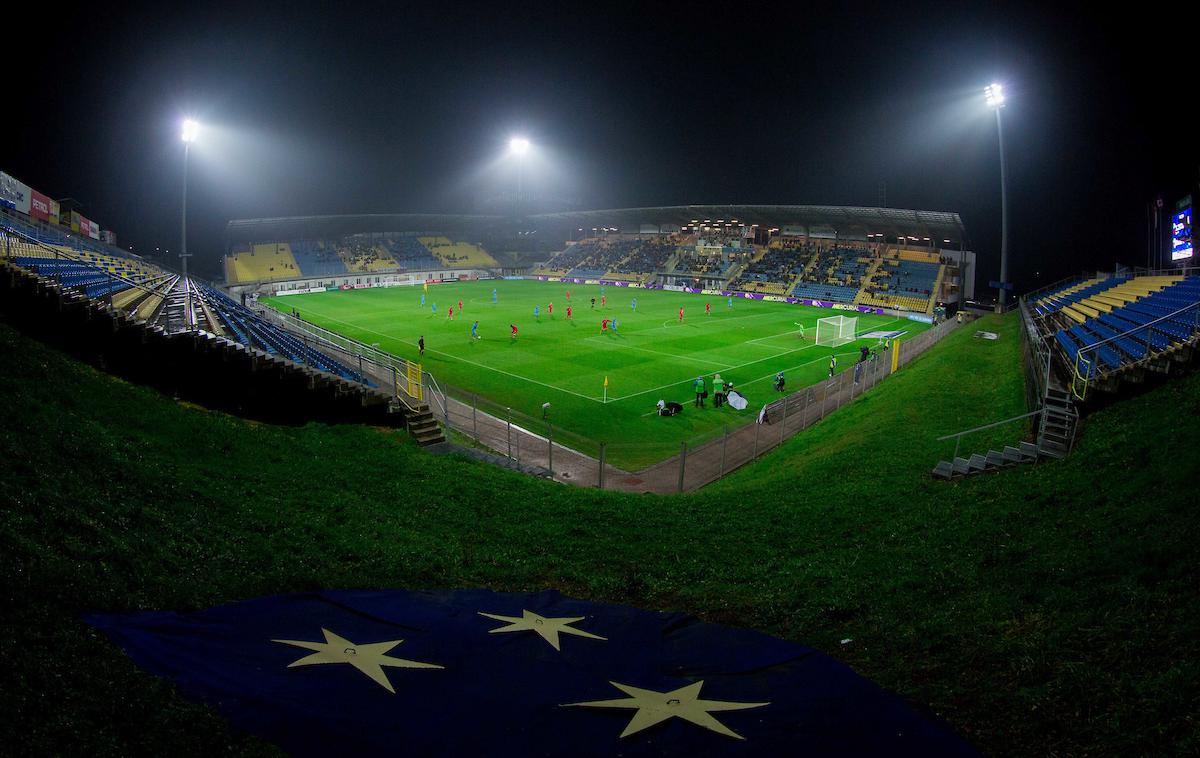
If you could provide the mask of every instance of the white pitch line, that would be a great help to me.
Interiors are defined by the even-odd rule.
[[[728,364],[688,356],[682,356],[670,353],[665,353],[636,346],[627,344],[613,345],[602,342],[600,337],[584,338],[584,342],[596,341],[596,344],[615,350],[636,350],[652,354],[661,358],[675,358],[687,362],[705,363],[724,369],[732,367]]]
[[[487,370],[503,374],[510,377],[569,394],[598,403],[602,403],[601,399],[589,396],[567,389],[559,387],[516,374],[504,370],[427,347],[426,351]],[[317,315],[335,322],[344,324],[359,330],[371,333],[380,336],[403,341],[398,335],[388,334],[356,325],[309,309],[309,310]]]

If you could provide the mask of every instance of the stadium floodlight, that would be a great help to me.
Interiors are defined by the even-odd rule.
[[[187,204],[187,172],[190,144],[196,140],[200,128],[198,122],[190,118],[184,120],[182,124],[181,136],[184,146],[181,215],[181,272],[184,282],[187,283],[187,260],[189,256],[187,249],[187,226],[186,222]],[[190,328],[194,322],[191,301],[191,286],[185,284],[186,297],[184,319],[186,325]]]
[[[1003,92],[1002,85],[998,83],[994,83],[985,88],[985,97],[988,106],[992,108],[999,108],[1003,107],[1005,100]]]
[[[998,135],[1001,181],[1002,224],[1001,247],[1001,260],[1000,281],[1003,285],[1007,280],[1007,232],[1008,222],[1007,211],[1006,168],[1001,113],[1005,100],[1002,87],[999,83],[993,83],[985,89],[986,104],[995,111]],[[999,291],[999,306],[1002,311],[1006,301],[1006,289],[1002,286]]]
[[[184,119],[182,126],[181,138],[183,142],[190,143],[194,141],[198,135],[199,125],[195,120],[189,119]]]
[[[522,214],[523,177],[523,171],[526,155],[531,151],[531,143],[527,138],[520,136],[512,136],[509,141],[509,154],[515,158],[514,164],[516,179],[516,193],[514,197],[514,209],[516,217]]]

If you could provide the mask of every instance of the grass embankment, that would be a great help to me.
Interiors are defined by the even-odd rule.
[[[2,589],[0,723],[10,751],[45,754],[270,752],[271,747],[230,731],[219,718],[174,696],[169,685],[143,673],[78,620],[84,611],[146,608],[187,610],[270,593],[341,587],[488,587],[507,590],[560,589],[574,596],[697,613],[705,619],[751,627],[820,647],[939,715],[983,750],[998,755],[1158,755],[1196,751],[1195,708],[1200,695],[1196,484],[1200,375],[1188,378],[1095,415],[1072,459],[948,484],[931,482],[927,470],[946,449],[934,436],[992,419],[992,406],[1021,409],[1015,366],[991,365],[1016,337],[1011,325],[987,348],[962,331],[876,390],[720,486],[681,498],[640,497],[555,486],[476,463],[427,456],[400,434],[353,427],[278,428],[186,407],[93,371],[0,325],[0,585]]]

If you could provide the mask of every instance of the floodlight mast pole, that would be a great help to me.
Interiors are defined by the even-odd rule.
[[[1001,110],[1004,106],[1005,99],[1001,83],[994,83],[985,88],[985,96],[987,105],[995,110],[996,115],[1000,165],[1002,218],[1001,260],[999,299],[999,309],[1002,311],[1006,302],[1007,270],[1007,230],[1008,226],[1007,209],[1006,168]]]
[[[181,253],[179,257],[181,261],[181,271],[185,293],[185,309],[184,316],[186,328],[190,330],[192,326],[192,318],[191,289],[187,273],[187,260],[190,256],[187,251],[187,175],[190,144],[195,138],[197,128],[195,123],[189,120],[184,122],[182,137],[184,144],[182,187],[181,230]]]
[[[1007,238],[1008,224],[1006,174],[1006,165],[1002,124],[1001,107],[995,107],[997,125],[999,149],[1001,188],[1002,220],[1001,256],[1000,267],[1000,280],[1002,285],[1007,284]],[[1002,310],[1005,304],[1007,289],[1002,287],[999,294],[999,302]]]

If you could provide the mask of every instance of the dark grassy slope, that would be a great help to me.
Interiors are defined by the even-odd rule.
[[[32,753],[266,752],[270,747],[229,732],[216,717],[173,696],[169,686],[140,672],[78,621],[81,611],[138,608],[190,609],[262,594],[330,587],[430,587],[557,588],[577,596],[686,611],[814,644],[941,715],[988,753],[1017,755],[1158,755],[1197,749],[1194,717],[1200,697],[1196,485],[1200,377],[1193,377],[1096,415],[1072,460],[946,485],[925,478],[943,446],[929,442],[939,434],[995,418],[987,409],[1021,404],[994,374],[951,379],[950,370],[986,371],[1002,354],[984,355],[963,332],[867,396],[720,487],[680,499],[627,496],[554,486],[473,463],[425,456],[402,435],[361,428],[261,426],[178,405],[155,393],[111,379],[0,326],[0,667],[0,726],[7,750]]]

